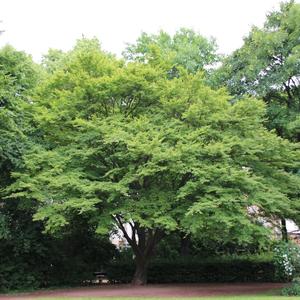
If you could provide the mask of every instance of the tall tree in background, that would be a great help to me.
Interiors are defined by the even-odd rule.
[[[52,73],[62,66],[61,65],[64,63],[65,58],[66,60],[67,58],[67,53],[66,53],[61,50],[53,49],[49,49],[47,54],[42,57],[42,60],[41,64],[46,71],[46,72],[51,73]]]
[[[126,59],[130,61],[148,62],[157,59],[158,56],[161,62],[168,62],[171,67],[169,76],[176,76],[177,68],[181,67],[185,69],[190,73],[195,73],[198,71],[204,71],[209,68],[220,59],[219,55],[217,53],[217,46],[214,39],[210,38],[210,39],[204,37],[190,29],[182,28],[172,36],[163,31],[156,35],[151,35],[144,33],[138,38],[135,44],[129,44],[123,54]]]
[[[0,158],[1,180],[7,182],[9,177],[9,173],[13,167],[17,165],[21,155],[22,149],[25,143],[25,133],[28,128],[25,118],[24,106],[30,102],[30,95],[38,79],[37,68],[32,61],[31,58],[24,53],[16,51],[10,46],[6,46],[0,50],[0,75],[1,79],[0,84],[0,147]]]
[[[254,27],[244,41],[244,45],[225,60],[222,67],[216,71],[210,79],[213,85],[223,85],[227,86],[230,92],[238,98],[244,95],[251,95],[263,98],[267,105],[267,119],[266,124],[269,129],[275,129],[278,135],[294,141],[300,142],[300,4],[292,1],[286,3],[282,3],[279,11],[275,11],[269,14],[263,28]],[[282,214],[282,233],[283,239],[287,240],[287,234],[286,223],[284,214]],[[298,219],[298,211],[295,211],[295,215],[292,219]]]
[[[24,166],[14,173],[15,182],[8,190],[12,198],[34,199],[39,204],[34,220],[43,220],[47,231],[56,232],[69,225],[74,215],[83,215],[100,235],[118,227],[123,233],[135,255],[136,270],[133,279],[133,284],[145,284],[147,280],[147,267],[157,245],[165,235],[176,230],[193,234],[203,231],[210,232],[222,228],[228,237],[235,237],[242,242],[250,242],[255,238],[265,236],[266,232],[260,221],[262,217],[271,219],[283,214],[292,214],[298,196],[299,178],[289,171],[297,167],[298,147],[266,130],[262,124],[265,112],[263,102],[249,98],[232,105],[229,96],[223,89],[215,91],[205,85],[202,72],[193,74],[180,67],[178,78],[168,76],[169,65],[162,61],[154,63],[140,62],[125,63],[101,51],[97,41],[82,39],[77,45],[63,65],[57,69],[40,85],[33,103],[34,121],[44,141],[39,145],[35,145],[24,157]],[[249,207],[255,205],[258,209],[254,214],[249,212]],[[126,230],[125,223],[131,227],[130,231]]]
[[[50,285],[77,284],[93,276],[93,271],[97,270],[114,255],[114,247],[109,243],[108,235],[101,237],[95,234],[95,230],[88,221],[80,216],[74,216],[67,227],[54,237],[44,233],[43,222],[33,221],[33,216],[36,212],[38,204],[35,198],[24,199],[20,196],[13,199],[6,199],[4,189],[15,181],[10,174],[23,166],[23,154],[31,149],[34,145],[43,143],[42,131],[37,127],[33,118],[35,88],[41,80],[46,78],[46,74],[32,61],[31,57],[22,52],[16,50],[10,46],[6,46],[0,50],[0,175],[0,251],[1,255],[0,264],[0,292],[12,289],[19,289],[45,287]]]
[[[222,67],[215,74],[215,78],[219,83],[228,87],[230,92],[234,95],[241,96],[247,94],[263,98],[267,104],[267,110],[268,120],[267,124],[270,129],[275,129],[279,135],[296,141],[300,141],[300,37],[300,4],[292,1],[281,4],[280,11],[275,11],[269,14],[263,28],[254,27],[244,41],[244,45],[225,60]],[[217,83],[213,80],[213,84]]]
[[[6,46],[0,50],[0,158],[0,250],[1,254],[0,273],[0,291],[5,287],[10,287],[17,282],[13,278],[18,278],[20,286],[27,285],[32,285],[32,273],[29,266],[33,267],[33,261],[28,256],[29,249],[36,254],[36,247],[40,245],[37,241],[36,229],[40,226],[40,232],[42,228],[39,224],[33,224],[32,217],[35,208],[31,207],[28,201],[23,207],[18,199],[8,201],[4,200],[3,189],[13,182],[11,173],[22,165],[22,156],[27,149],[30,148],[30,141],[28,136],[31,131],[30,118],[26,108],[30,103],[33,90],[38,81],[38,67],[33,62],[31,58],[23,52],[17,51],[12,46]],[[17,269],[21,272],[25,273],[22,279],[15,273]]]
[[[0,133],[0,170],[1,174],[0,181],[0,189],[11,182],[10,172],[15,168],[21,165],[21,160],[22,154],[28,144],[27,133],[31,131],[28,121],[29,117],[26,113],[25,108],[31,101],[32,92],[38,80],[38,69],[29,56],[22,52],[17,51],[10,46],[6,46],[0,50]]]

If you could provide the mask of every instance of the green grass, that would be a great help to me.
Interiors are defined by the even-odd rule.
[[[60,298],[34,298],[37,300],[97,300],[101,299],[112,300],[141,300],[147,298],[147,300],[165,300],[169,299],[176,300],[230,300],[228,299],[237,300],[291,300],[296,299],[300,300],[300,296],[296,297],[277,296],[271,295],[262,295],[254,296],[250,295],[252,296],[227,296],[207,297],[203,297],[191,298],[193,297],[185,298],[170,298],[142,297],[123,297],[125,298],[105,297],[92,298],[90,297],[70,298],[66,297]]]

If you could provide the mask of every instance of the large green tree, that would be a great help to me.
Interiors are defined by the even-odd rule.
[[[300,41],[300,4],[292,1],[281,4],[280,10],[271,12],[267,17],[263,28],[253,27],[249,34],[244,40],[243,46],[235,51],[225,59],[221,68],[217,69],[210,78],[212,86],[226,86],[229,90],[236,100],[245,95],[252,95],[263,99],[267,105],[267,118],[265,123],[269,129],[276,131],[278,135],[294,141],[300,142]],[[283,239],[287,240],[286,220],[282,217],[282,233]],[[295,211],[295,219],[299,211]]]
[[[31,130],[28,120],[30,120],[25,108],[30,104],[32,92],[38,80],[38,69],[30,57],[23,52],[18,51],[10,46],[5,46],[0,51],[0,156],[0,250],[2,258],[0,264],[0,291],[15,284],[13,277],[20,279],[17,274],[13,274],[15,270],[14,266],[21,271],[28,271],[19,282],[21,287],[25,281],[31,285],[32,281],[31,273],[26,267],[31,264],[31,260],[27,258],[28,249],[36,253],[36,248],[31,245],[37,240],[33,233],[39,225],[32,222],[32,216],[34,209],[29,208],[30,205],[26,205],[26,208],[20,205],[19,199],[9,201],[5,201],[3,193],[3,189],[13,182],[11,175],[12,172],[22,165],[22,156],[26,149],[30,147],[30,142],[27,135]],[[26,256],[27,262],[24,261]]]
[[[11,181],[11,173],[16,167],[20,166],[22,161],[21,157],[24,150],[28,144],[28,140],[25,134],[30,131],[24,110],[24,108],[30,101],[30,95],[37,81],[37,68],[34,64],[29,56],[22,52],[17,51],[10,46],[5,46],[0,51],[0,140],[0,191],[8,185]],[[0,237],[5,237],[8,233],[5,232],[7,217],[5,213],[5,206],[0,193]]]
[[[268,120],[267,124],[270,129],[275,129],[279,135],[298,141],[300,140],[300,44],[300,4],[292,1],[281,4],[280,10],[270,13],[267,18],[263,28],[253,27],[249,34],[244,40],[243,46],[235,51],[229,57],[225,59],[221,68],[217,70],[212,78],[212,84],[216,86],[216,82],[227,87],[233,95],[240,96],[247,94],[253,95],[264,99],[267,104],[267,110]]]
[[[193,75],[181,68],[179,77],[170,78],[167,73],[168,67],[163,63],[130,62],[125,64],[100,50],[97,40],[82,39],[69,54],[69,59],[40,85],[32,106],[36,125],[43,142],[33,147],[24,157],[24,166],[14,173],[15,182],[9,189],[10,197],[36,200],[39,204],[35,219],[44,221],[46,231],[55,232],[68,225],[75,213],[86,217],[100,235],[116,228],[121,230],[135,254],[136,270],[133,279],[133,284],[144,284],[147,280],[147,267],[158,243],[168,233],[177,230],[187,233],[211,232],[222,229],[227,236],[235,236],[241,241],[248,242],[255,236],[263,236],[266,230],[261,224],[263,220],[294,213],[300,180],[291,171],[297,166],[299,154],[298,145],[290,143],[265,129],[262,124],[266,110],[263,102],[249,98],[234,104],[230,102],[231,97],[223,90],[213,90],[205,85],[203,77],[199,72]],[[251,212],[248,208],[256,206],[256,210]]]
[[[37,81],[37,68],[34,64],[29,56],[22,52],[17,51],[10,46],[6,46],[0,50],[0,94],[0,166],[1,174],[0,185],[8,181],[9,177],[9,173],[13,167],[17,165],[20,160],[21,153],[25,143],[26,130],[28,130],[24,108],[30,101],[30,95]]]

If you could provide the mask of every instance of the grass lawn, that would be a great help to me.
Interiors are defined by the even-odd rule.
[[[150,297],[152,298],[146,298],[148,300],[165,300],[169,299],[176,300],[227,300],[232,300],[230,299],[237,300],[289,300],[298,299],[300,300],[300,296],[294,297],[279,296],[269,295],[259,295],[255,296],[251,295],[252,296],[219,296],[205,297],[191,298],[193,297],[185,298],[165,298],[167,297],[156,298]],[[112,300],[140,300],[145,299],[145,297],[132,298],[132,297],[117,298],[113,297],[103,297],[93,298],[89,297],[79,298],[78,297],[74,298],[62,297],[64,298],[34,298],[37,300],[97,300],[101,299]]]

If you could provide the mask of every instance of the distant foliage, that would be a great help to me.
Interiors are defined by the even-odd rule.
[[[126,59],[130,61],[138,61],[146,63],[162,63],[166,65],[169,64],[169,74],[171,78],[179,75],[177,68],[184,68],[190,73],[195,73],[199,71],[204,71],[213,66],[216,62],[220,60],[220,55],[217,54],[217,46],[215,40],[212,38],[207,38],[190,29],[182,28],[172,36],[162,30],[157,34],[152,34],[142,33],[141,35],[134,44],[129,44],[123,54]]]
[[[267,111],[268,119],[267,124],[270,129],[275,129],[280,136],[283,136],[295,141],[300,141],[300,45],[299,41],[300,35],[300,4],[294,1],[290,1],[282,3],[279,11],[274,11],[269,14],[262,28],[253,27],[249,34],[244,40],[243,46],[235,51],[224,60],[221,68],[218,69],[211,78],[213,86],[224,85],[228,88],[232,95],[239,97],[246,94],[262,98],[267,104]]]

